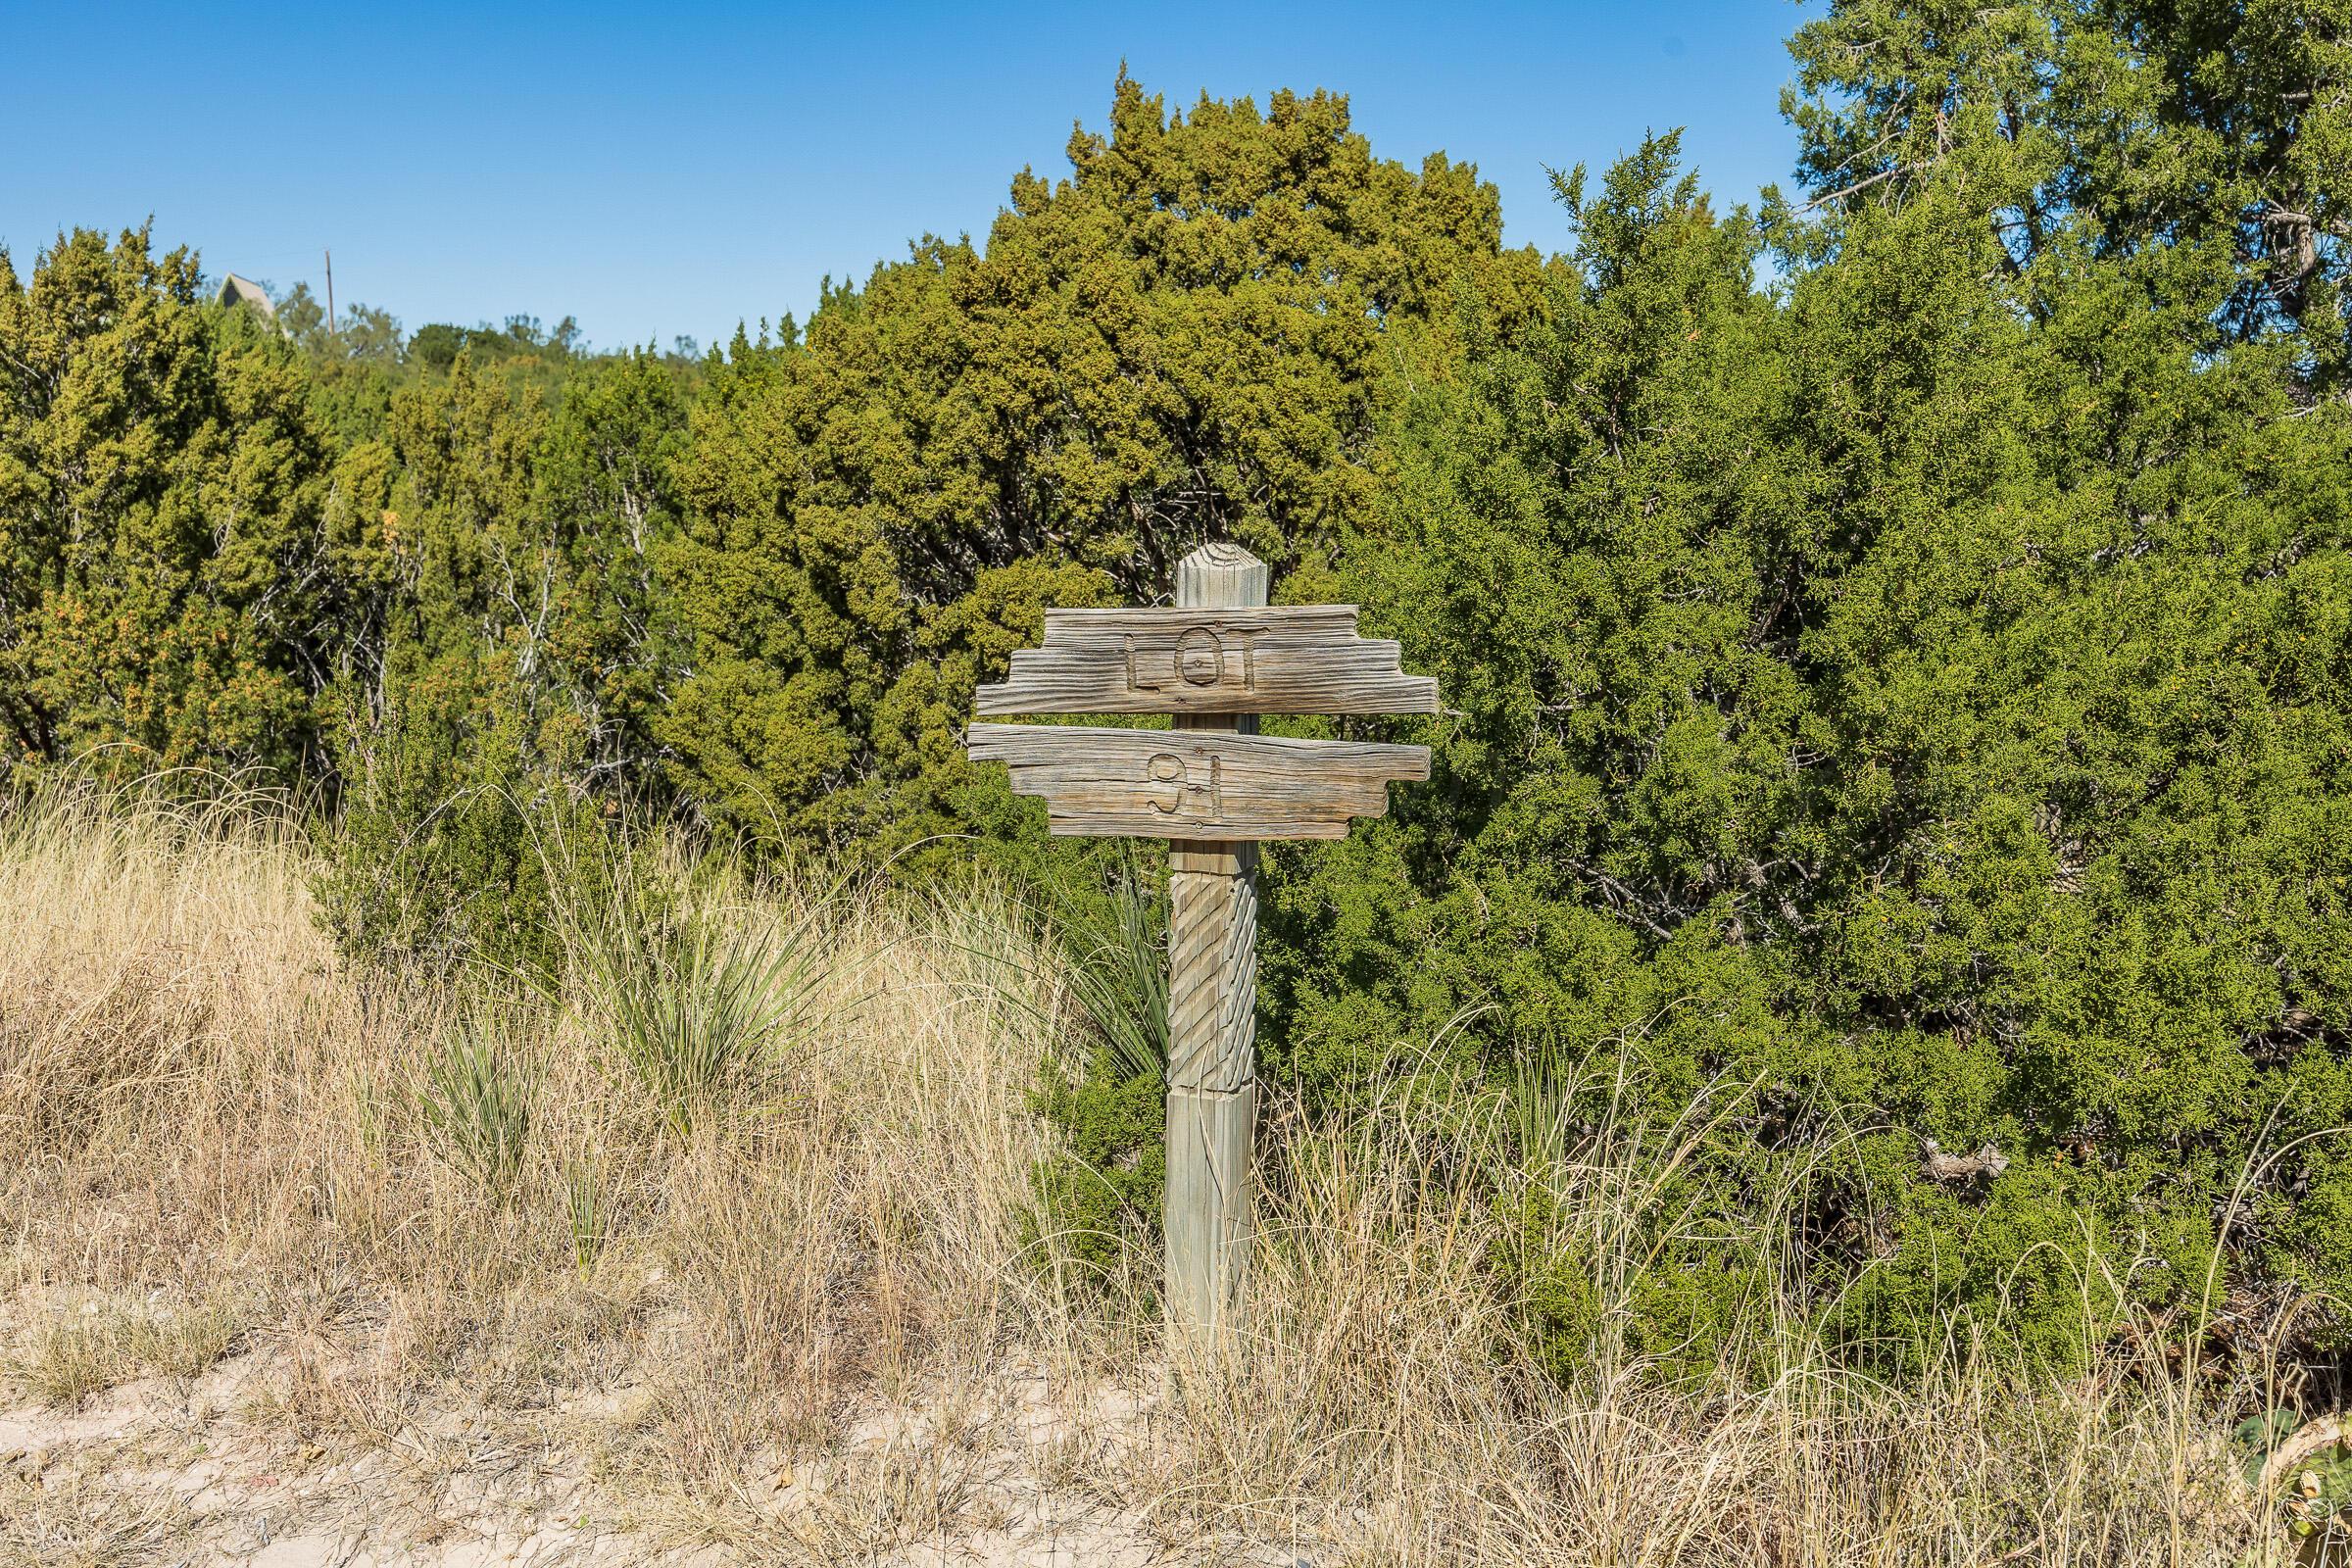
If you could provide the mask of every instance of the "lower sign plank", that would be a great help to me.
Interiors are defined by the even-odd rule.
[[[1385,814],[1389,781],[1427,779],[1430,755],[1425,747],[1266,737],[1220,731],[1161,731],[983,723],[970,725],[967,742],[972,760],[1007,762],[1014,792],[1046,799],[1052,834],[1137,836],[1204,841],[1342,838],[1351,819]]]

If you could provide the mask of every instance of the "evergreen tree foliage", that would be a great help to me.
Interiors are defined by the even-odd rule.
[[[2018,270],[2056,245],[2087,245],[2103,257],[2214,246],[2230,259],[2232,282],[2213,311],[2234,341],[2293,331],[2321,388],[2342,390],[2352,348],[2345,291],[2352,273],[2352,5],[2343,0],[2059,0],[1986,8],[1946,1],[1842,0],[1791,40],[1800,73],[1784,105],[1803,137],[1802,172],[1817,203],[1836,211],[1897,205],[1940,184],[1983,211]]]
[[[410,385],[392,399],[386,437],[352,449],[338,472],[339,514],[349,518],[347,663],[333,689],[347,800],[331,901],[357,946],[453,958],[467,953],[534,961],[545,956],[548,920],[540,837],[652,798],[662,781],[652,729],[674,665],[657,601],[656,558],[677,529],[668,468],[684,433],[684,402],[669,371],[644,354],[618,357],[581,370],[552,415],[532,390],[489,377],[461,354],[448,378]]]
[[[1373,157],[1337,97],[1276,94],[1268,109],[1203,99],[1187,119],[1122,76],[1105,135],[1074,131],[1065,180],[1021,174],[985,246],[930,238],[855,289],[830,290],[802,339],[764,352],[740,343],[701,408],[681,477],[691,514],[675,570],[695,666],[662,724],[680,789],[754,833],[902,844],[956,823],[973,780],[956,743],[974,682],[1038,631],[1043,607],[1163,599],[1175,560],[1207,538],[1238,538],[1310,595],[1348,530],[1367,526],[1387,472],[1377,428],[1399,366],[1443,352],[1421,339],[1446,323],[1455,280],[1476,277],[1503,310],[1533,296],[1534,256],[1502,254],[1497,197],[1470,169],[1432,157],[1418,173]]]
[[[298,776],[315,760],[315,685],[334,633],[320,618],[318,525],[330,450],[308,415],[306,382],[291,355],[248,316],[203,305],[195,257],[183,250],[156,257],[143,227],[110,242],[89,229],[59,237],[24,282],[0,253],[0,769],[91,758],[112,772],[199,766]]]
[[[1483,352],[1463,384],[1429,391],[1409,416],[1395,527],[1410,544],[1351,554],[1361,592],[1461,712],[1436,724],[1440,777],[1348,846],[1286,853],[1267,1003],[1289,1075],[1326,1094],[1392,1067],[1406,1042],[1442,1037],[1499,1075],[1564,1055],[1633,1093],[1611,1112],[1668,1119],[1713,1086],[1739,1104],[1661,1208],[1661,1284],[1641,1309],[1662,1348],[1769,1330],[1768,1263],[1838,1341],[1901,1360],[1954,1308],[2052,1358],[2081,1354],[2127,1299],[2197,1307],[2217,1245],[2337,1302],[2351,1286],[2352,995],[2345,988],[2352,703],[2344,593],[2352,488],[2352,412],[2310,373],[2333,350],[2283,318],[2250,332],[2241,301],[2278,264],[2226,244],[2119,245],[2089,173],[2022,251],[1996,203],[2014,195],[1964,157],[1906,173],[1899,197],[1842,205],[1820,233],[1716,218],[1662,137],[1614,169],[1596,200],[1561,181],[1580,233],[1578,271],[1523,348]],[[1803,1184],[1794,1255],[1760,1257],[1750,1226],[1757,1194]],[[2015,48],[1928,36],[1936,72],[2017,64]],[[1938,1177],[1935,1152],[1993,1147],[2009,1163],[1999,1179]],[[1762,234],[1801,260],[1769,295],[1747,284]],[[1825,22],[1799,53],[1892,24],[1860,6]],[[1591,1302],[1561,1285],[1553,1328],[1571,1351]],[[2128,1276],[2082,1288],[2097,1254],[2140,1259]],[[2340,1346],[2346,1320],[2327,1307],[2305,1326]]]

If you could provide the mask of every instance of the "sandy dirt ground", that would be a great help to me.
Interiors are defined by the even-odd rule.
[[[29,1406],[0,1410],[0,1565],[47,1568],[391,1568],[659,1564],[682,1568],[767,1562],[854,1562],[908,1568],[1134,1568],[1173,1560],[1140,1521],[1038,1479],[1072,1466],[1071,1445],[1100,1440],[1102,1423],[1086,1436],[1041,1391],[944,1434],[923,1410],[878,1414],[853,1423],[837,1456],[816,1467],[782,1466],[750,1478],[723,1507],[685,1512],[584,1457],[573,1433],[627,1422],[632,1390],[597,1395],[526,1417],[447,1414],[331,1448],[290,1434],[271,1396],[289,1372],[284,1354],[244,1352],[192,1379],[148,1379],[120,1387],[71,1409]],[[924,1498],[953,1528],[926,1530],[918,1517],[891,1521],[891,1489],[875,1479],[908,1467],[930,1471],[904,1491]],[[1307,1558],[1239,1544],[1222,1561],[1293,1565]]]

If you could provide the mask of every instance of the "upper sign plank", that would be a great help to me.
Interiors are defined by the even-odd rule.
[[[1006,761],[1015,793],[1044,797],[1054,835],[1123,835],[1204,841],[1342,838],[1352,818],[1385,814],[1389,781],[1427,779],[1430,755],[1425,747],[1268,737],[1214,730],[1152,731],[974,723],[966,738],[972,760]]]
[[[1422,713],[1439,711],[1436,680],[1401,672],[1398,643],[1355,636],[1356,609],[1350,605],[1225,610],[1168,609],[1048,610],[1043,649],[1014,652],[1006,682],[978,689],[975,710],[984,716],[1034,713]]]

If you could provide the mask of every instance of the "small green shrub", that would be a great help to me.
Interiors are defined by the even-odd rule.
[[[1113,1054],[1102,1049],[1089,1058],[1084,1073],[1074,1081],[1049,1085],[1039,1096],[1039,1108],[1065,1134],[1064,1151],[1041,1163],[1036,1175],[1040,1226],[1057,1237],[1060,1252],[1091,1268],[1108,1273],[1123,1261],[1131,1239],[1157,1237],[1165,1176],[1165,1092],[1158,1077],[1123,1077]]]
[[[444,1036],[417,1092],[417,1108],[424,1135],[437,1156],[485,1194],[501,1201],[511,1195],[521,1171],[532,1120],[531,1094],[501,1023],[479,1016],[464,1019]]]
[[[1720,1372],[1724,1357],[1769,1337],[1787,1293],[1769,1228],[1742,1222],[1745,1214],[1778,1207],[1769,1191],[1788,1178],[1767,1161],[1749,1161],[1749,1186],[1730,1203],[1714,1179],[1720,1161],[1738,1157],[1756,1117],[1753,1090],[1718,1082],[1698,1086],[1672,1114],[1652,1116],[1645,1107],[1656,1101],[1639,1068],[1622,1061],[1537,1050],[1515,1062],[1506,1117],[1465,1141],[1473,1179],[1494,1193],[1498,1213],[1508,1220],[1495,1263],[1517,1297],[1528,1341],[1539,1361],[1564,1379],[1586,1366],[1640,1359],[1664,1376],[1701,1381]]]
[[[829,971],[821,950],[820,908],[791,920],[751,908],[720,908],[647,873],[636,858],[614,859],[611,895],[590,911],[571,908],[565,917],[580,980],[619,1060],[648,1096],[669,1134],[683,1141],[710,1113],[759,1093],[791,1053],[808,1044],[819,1018],[819,996]]]
[[[339,751],[345,784],[339,818],[321,826],[321,868],[313,885],[323,922],[345,952],[374,962],[414,964],[442,973],[469,961],[548,977],[562,966],[551,879],[568,879],[590,868],[582,856],[550,856],[548,845],[594,839],[604,831],[588,803],[531,769],[517,729],[520,716],[475,699],[473,672],[408,658],[403,650],[388,680],[394,694],[381,716],[346,722]],[[487,721],[474,710],[491,707]]]

